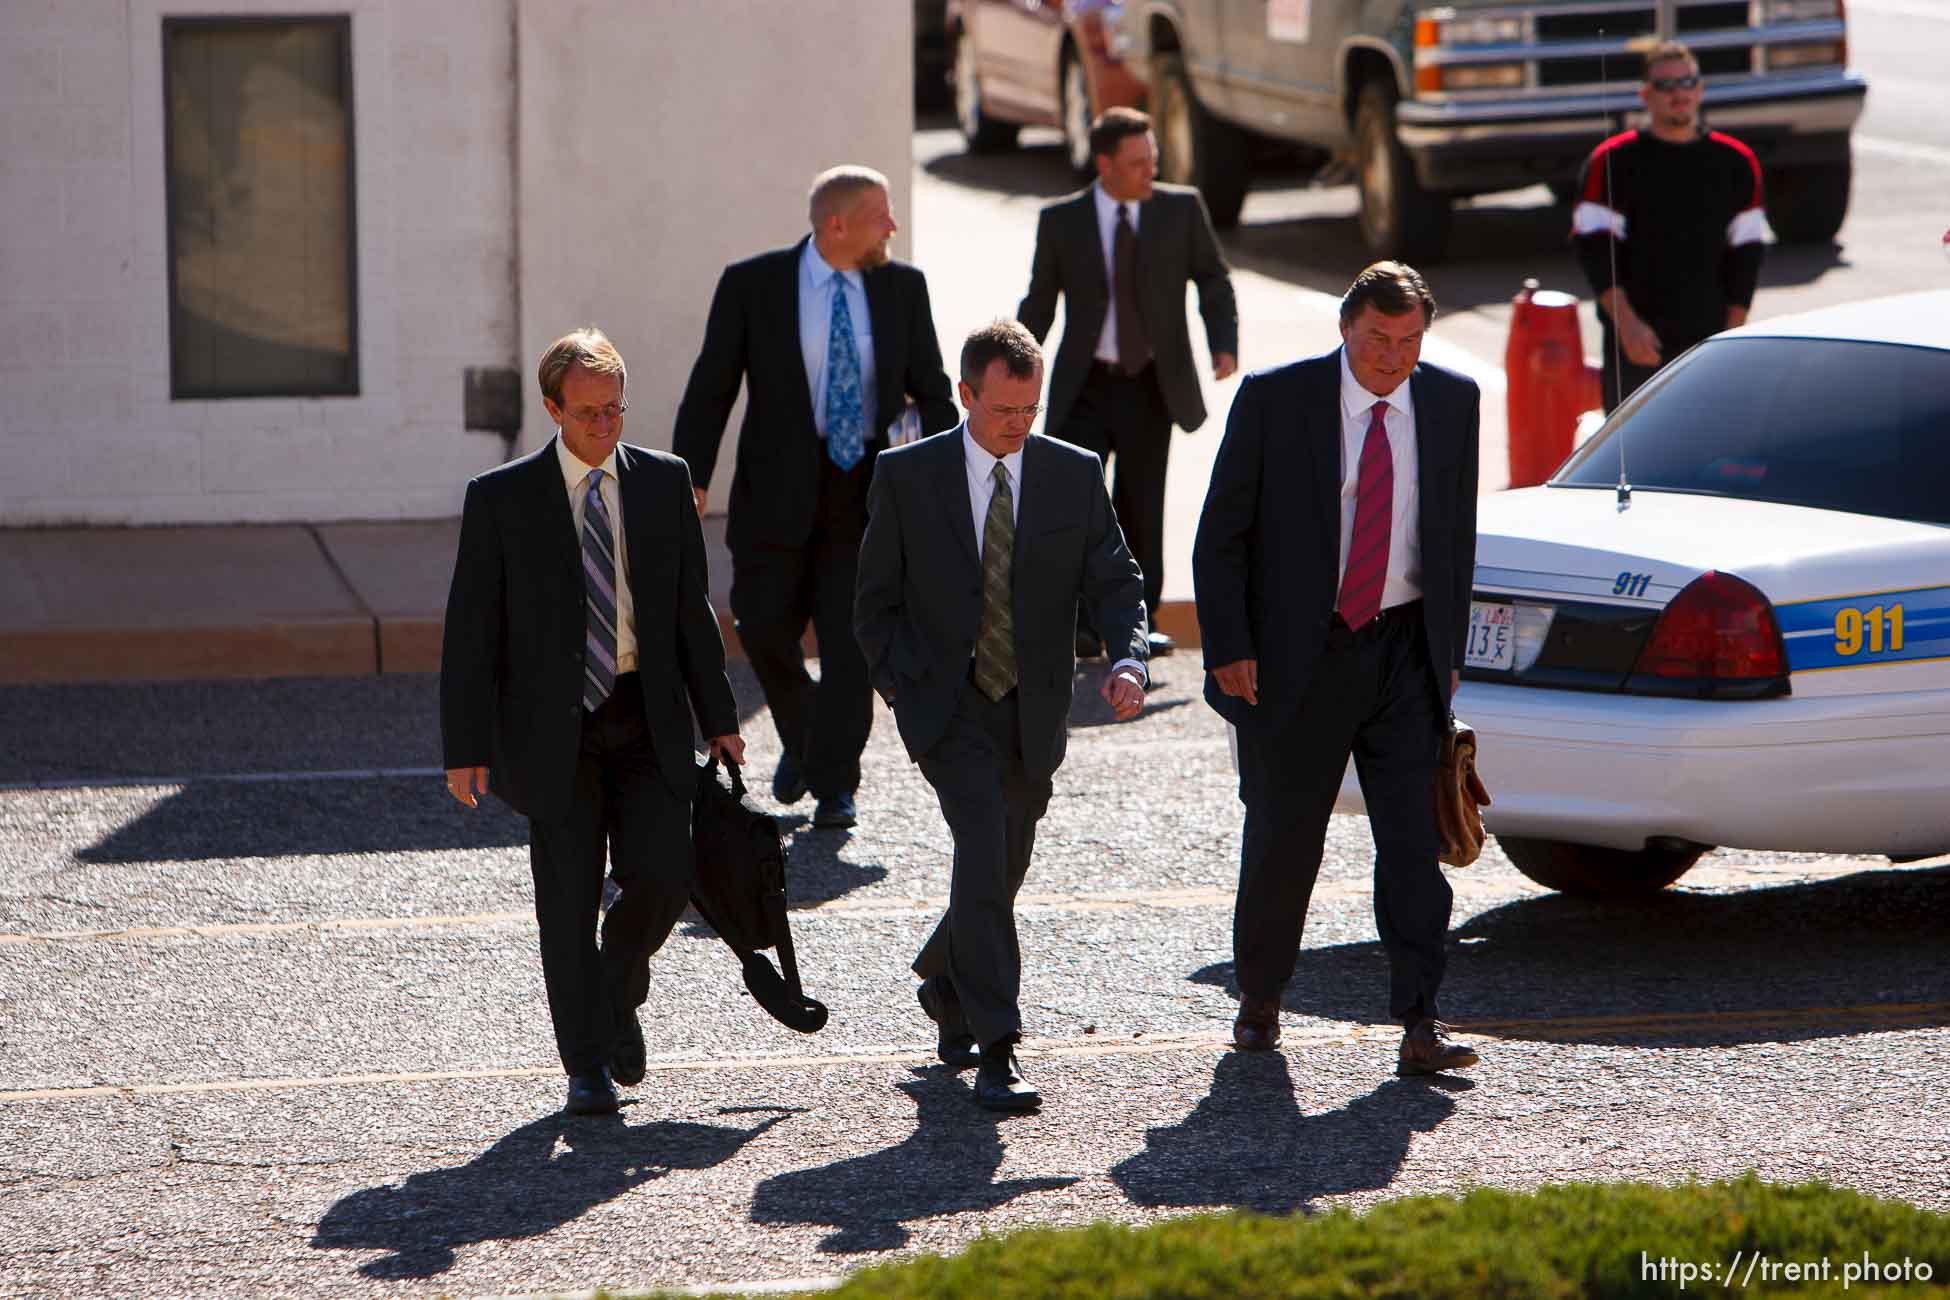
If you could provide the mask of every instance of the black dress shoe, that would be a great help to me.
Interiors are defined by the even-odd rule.
[[[1176,648],[1175,641],[1167,634],[1153,630],[1147,634],[1148,650],[1150,658],[1157,658],[1170,655]]]
[[[1476,1051],[1448,1039],[1448,1026],[1431,1018],[1422,1018],[1406,1031],[1398,1052],[1398,1073],[1404,1075],[1425,1075],[1447,1070],[1478,1065],[1479,1057]]]
[[[979,1065],[979,1055],[973,1035],[969,1030],[952,983],[946,975],[936,975],[925,980],[917,987],[917,999],[924,1012],[937,1026],[937,1055],[941,1062],[959,1070]]]
[[[817,829],[844,829],[854,827],[857,823],[857,813],[853,797],[849,791],[819,798],[812,821],[813,827]]]
[[[1279,999],[1242,996],[1234,1026],[1234,1042],[1239,1049],[1245,1051],[1264,1051],[1274,1049],[1280,1043],[1281,1031],[1279,1021],[1280,1003]]]
[[[645,1077],[647,1066],[647,1052],[643,1031],[635,1013],[629,1012],[619,1027],[612,1045],[609,1063],[610,1074],[615,1083],[627,1086],[639,1085]]]
[[[802,766],[794,755],[787,751],[781,757],[775,771],[772,782],[773,798],[783,804],[790,805],[795,803],[806,795],[808,787]]]
[[[1014,1042],[1002,1041],[983,1049],[974,1088],[974,1098],[977,1104],[985,1109],[1007,1112],[1022,1112],[1037,1108],[1041,1101],[1040,1093],[1024,1080],[1017,1065]]]
[[[619,1109],[620,1102],[605,1067],[598,1066],[570,1077],[565,1108],[570,1114],[583,1115],[615,1114]]]

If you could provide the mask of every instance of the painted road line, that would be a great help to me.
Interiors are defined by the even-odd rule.
[[[1950,1018],[1950,1002],[1928,1002],[1594,1017],[1488,1020],[1456,1023],[1451,1029],[1467,1037],[1521,1041],[1577,1041],[1647,1031],[1669,1035],[1688,1030],[1700,1034],[1768,1027],[1831,1028],[1861,1033],[1937,1027]],[[155,1097],[517,1079],[558,1079],[559,1065],[477,1070],[333,1075],[145,1084],[113,1084],[0,1091],[0,1103]],[[776,1055],[758,1054],[715,1058],[650,1060],[649,1073],[665,1074],[892,1065],[931,1065],[937,1062],[934,1051],[892,1044],[849,1053]],[[1031,1059],[1124,1057],[1188,1052],[1217,1054],[1233,1050],[1229,1032],[1197,1031],[1088,1041],[1076,1038],[1024,1040],[1020,1052]],[[1393,1043],[1400,1030],[1392,1024],[1288,1025],[1282,1045],[1338,1046]]]

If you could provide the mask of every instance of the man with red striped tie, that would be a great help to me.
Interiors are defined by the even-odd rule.
[[[1304,919],[1323,853],[1327,825],[1350,754],[1361,782],[1375,840],[1375,918],[1390,967],[1389,1011],[1406,1027],[1397,1062],[1402,1073],[1426,1073],[1476,1064],[1477,1053],[1448,1039],[1437,1004],[1452,895],[1439,867],[1433,790],[1439,748],[1463,656],[1474,565],[1480,394],[1473,380],[1418,359],[1436,304],[1421,276],[1407,265],[1382,261],[1363,270],[1341,300],[1342,348],[1247,377],[1234,401],[1201,516],[1193,558],[1208,703],[1236,727],[1240,792],[1246,811],[1234,931],[1235,973],[1241,996],[1234,1041],[1244,1051],[1277,1047],[1282,993],[1294,972]]]

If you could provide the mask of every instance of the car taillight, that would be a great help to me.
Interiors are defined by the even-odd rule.
[[[1689,584],[1665,607],[1635,665],[1626,690],[1654,694],[1748,697],[1787,693],[1788,684],[1783,642],[1770,602],[1756,587],[1732,575],[1710,570]]]

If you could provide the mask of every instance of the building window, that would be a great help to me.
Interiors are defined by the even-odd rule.
[[[172,397],[177,398],[356,395],[358,386],[349,18],[163,20]]]

